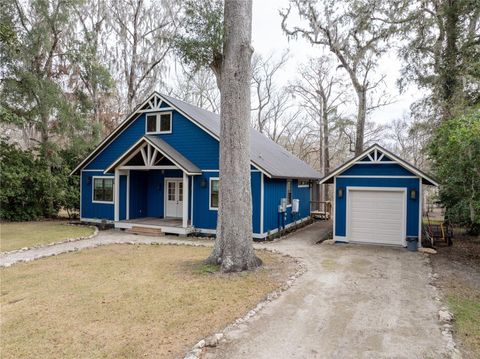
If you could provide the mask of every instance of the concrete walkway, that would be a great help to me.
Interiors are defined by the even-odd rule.
[[[10,253],[4,253],[0,254],[0,267],[7,267],[19,262],[26,262],[46,257],[84,249],[97,247],[103,245],[128,243],[135,244],[151,244],[155,243],[162,244],[204,245],[209,246],[213,246],[213,241],[209,239],[200,239],[196,240],[184,239],[180,239],[176,236],[154,237],[144,236],[131,234],[117,230],[109,230],[105,231],[100,231],[96,237],[88,239],[80,240],[73,242],[67,242],[44,247],[34,248],[29,250]]]
[[[309,271],[299,278],[294,285],[277,300],[271,303],[249,323],[227,333],[228,342],[206,353],[203,358],[254,358],[258,359],[305,358],[406,358],[453,358],[447,347],[448,339],[441,334],[441,324],[437,319],[440,302],[436,299],[436,289],[429,284],[430,265],[426,256],[419,253],[412,253],[400,248],[392,248],[376,246],[313,244],[318,240],[321,224],[317,223],[294,234],[288,239],[272,243],[267,246],[303,259]]]

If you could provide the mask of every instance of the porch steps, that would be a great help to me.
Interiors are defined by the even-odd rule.
[[[162,228],[153,228],[137,226],[133,226],[133,227],[126,230],[127,233],[135,234],[139,235],[148,236],[165,236],[165,233],[160,229]]]

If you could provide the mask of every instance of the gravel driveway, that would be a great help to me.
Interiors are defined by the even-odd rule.
[[[426,256],[419,253],[412,253],[400,248],[357,245],[314,245],[321,230],[321,224],[314,224],[284,240],[268,245],[286,253],[302,258],[307,265],[308,271],[285,293],[277,300],[271,303],[249,323],[227,334],[228,342],[205,354],[205,358],[357,358],[452,358],[447,348],[447,341],[441,333],[441,324],[437,318],[440,302],[435,299],[438,295],[435,288],[429,284],[430,265]]]

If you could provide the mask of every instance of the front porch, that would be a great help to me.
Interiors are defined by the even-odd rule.
[[[193,232],[192,220],[193,216],[193,177],[202,173],[200,170],[163,140],[153,136],[145,136],[120,156],[105,172],[114,173],[114,227],[123,229],[142,228],[157,229],[164,233],[180,234],[184,235]]]
[[[186,227],[183,226],[183,218],[169,218],[147,217],[142,218],[137,218],[133,219],[116,221],[115,224],[115,228],[127,229],[131,229],[134,227],[140,227],[147,228],[160,229],[164,233],[176,234],[183,235],[187,235],[193,232],[194,228],[190,224],[190,219],[187,223]]]

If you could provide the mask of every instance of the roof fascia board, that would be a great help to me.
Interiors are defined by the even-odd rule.
[[[131,123],[129,123],[133,117],[143,114],[138,111],[140,110],[134,110],[131,114],[106,137],[102,140],[90,154],[78,165],[75,168],[69,175],[70,176],[76,173],[80,169],[88,165],[92,161],[96,158],[101,151],[102,147],[105,145],[113,138],[113,140],[120,135],[123,131],[129,127]],[[136,108],[140,109],[151,100],[153,96],[159,95],[155,92],[150,96]]]
[[[392,157],[395,161],[397,163],[411,172],[422,178],[426,179],[434,185],[436,186],[440,185],[434,180],[408,163],[389,151],[381,147],[377,144],[374,144],[367,149],[359,155],[351,159],[328,175],[320,180],[319,183],[320,184],[324,183],[333,177],[353,166],[355,164],[368,153],[375,149],[381,153],[385,153],[388,157]]]

